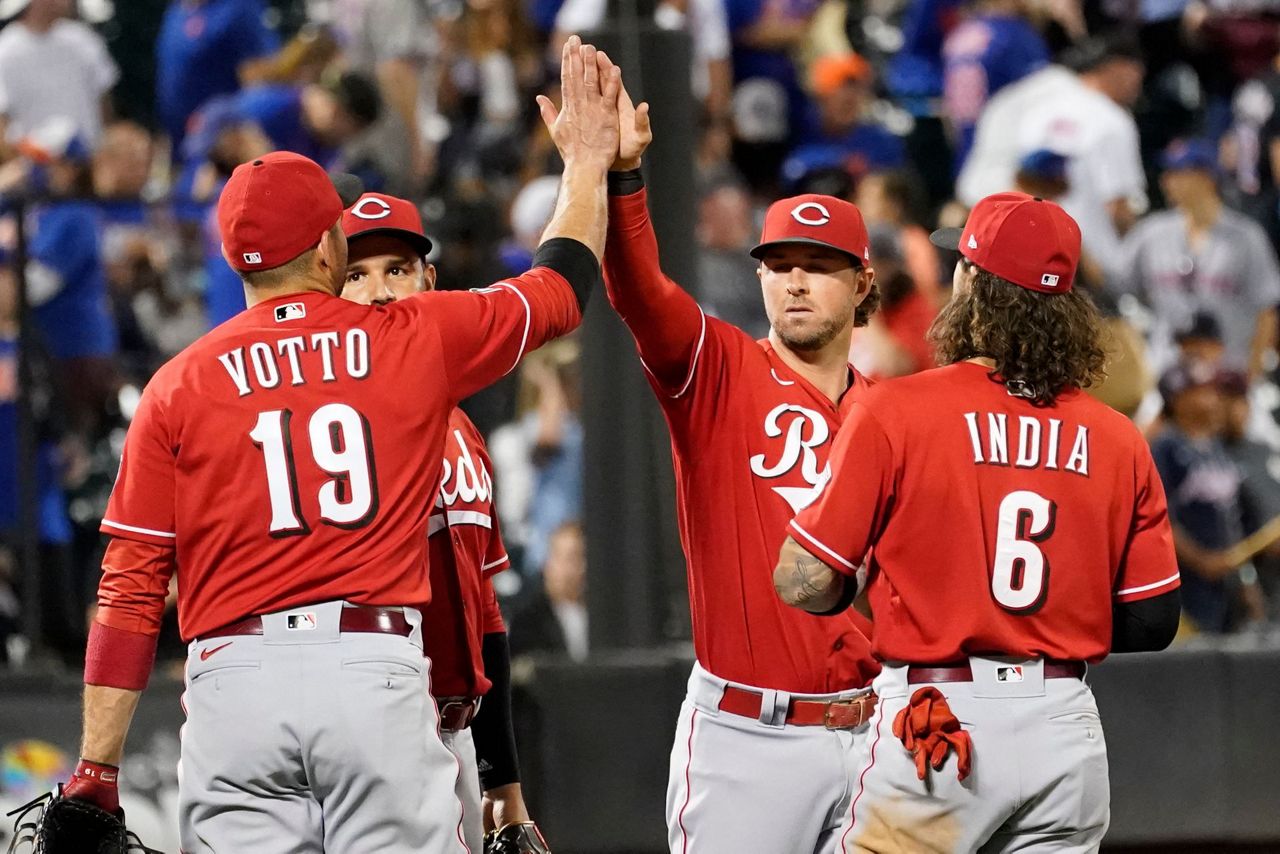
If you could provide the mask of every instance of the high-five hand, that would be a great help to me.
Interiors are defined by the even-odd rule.
[[[625,171],[639,168],[642,155],[652,141],[653,136],[649,118],[649,105],[644,101],[636,107],[624,85],[620,83],[618,95],[618,116],[620,136],[618,156],[611,167],[611,171]]]
[[[562,51],[562,106],[558,112],[552,102],[543,95],[537,98],[541,114],[555,144],[567,166],[598,166],[603,170],[609,168],[616,158],[619,143],[618,94],[621,87],[621,72],[604,54],[591,45],[583,45],[578,36],[570,36]]]

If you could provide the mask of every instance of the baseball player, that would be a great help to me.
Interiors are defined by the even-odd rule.
[[[774,576],[779,594],[789,603],[817,613],[854,594],[868,578],[876,657],[885,663],[874,685],[879,701],[842,838],[844,851],[1097,851],[1110,820],[1107,757],[1097,706],[1084,678],[1088,665],[1114,652],[1163,649],[1177,631],[1179,578],[1162,486],[1143,436],[1128,419],[1080,391],[1101,377],[1105,358],[1099,315],[1088,297],[1073,288],[1081,246],[1080,228],[1059,206],[1018,192],[981,199],[962,228],[935,232],[934,241],[960,251],[952,300],[931,330],[943,367],[874,387],[853,406],[832,451],[833,481],[817,502],[793,519]]]
[[[423,613],[423,648],[431,663],[431,688],[439,709],[441,737],[460,764],[456,791],[463,808],[463,829],[468,848],[477,854],[483,850],[485,821],[481,789],[503,827],[524,822],[537,839],[523,800],[511,716],[510,661],[506,630],[490,578],[510,566],[493,507],[492,467],[483,437],[459,407],[450,412],[440,488],[427,524],[432,600]],[[350,244],[343,298],[365,305],[385,305],[435,288],[436,268],[425,260],[433,245],[424,234],[418,209],[408,200],[368,192],[343,214],[342,226]]]
[[[117,769],[128,726],[151,667],[164,592],[177,570],[180,631],[190,640],[179,790],[182,847],[188,854],[297,851],[462,852],[456,761],[440,741],[422,650],[421,607],[430,600],[426,535],[451,411],[457,401],[512,369],[526,351],[577,326],[604,245],[604,176],[617,151],[617,69],[571,37],[561,58],[565,106],[552,131],[565,163],[559,204],[529,272],[478,292],[422,294],[384,306],[362,306],[336,298],[346,277],[347,245],[339,218],[359,192],[340,195],[321,168],[300,155],[276,152],[237,167],[220,197],[218,210],[225,255],[245,279],[247,310],[206,335],[157,371],[143,395],[126,440],[120,473],[101,528],[111,535],[87,655],[82,758],[65,793],[115,811]]]
[[[864,324],[877,301],[865,227],[857,207],[832,197],[812,195],[781,200],[769,208],[760,244],[752,250],[772,332],[759,342],[735,327],[705,315],[691,296],[662,274],[639,164],[650,138],[646,105],[635,110],[623,92],[619,106],[622,146],[609,180],[610,221],[605,260],[607,297],[630,329],[670,429],[677,482],[678,515],[687,567],[696,657],[672,749],[666,811],[670,849],[681,854],[736,854],[740,852],[814,852],[828,850],[848,800],[855,741],[864,733],[874,702],[867,688],[877,669],[856,615],[844,606],[825,619],[781,606],[772,588],[771,569],[790,517],[820,494],[830,476],[827,452],[850,404],[867,390],[867,382],[846,361],[853,327]]]

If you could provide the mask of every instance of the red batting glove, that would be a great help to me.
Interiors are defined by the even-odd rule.
[[[962,729],[958,720],[951,711],[944,696],[933,686],[918,689],[912,696],[907,707],[900,711],[894,720],[893,733],[913,755],[919,780],[926,779],[929,767],[939,771],[953,749],[957,757],[957,777],[962,781],[970,774],[972,761],[972,743],[969,734]]]
[[[62,789],[63,796],[88,802],[108,812],[115,814],[120,812],[118,784],[118,767],[81,759],[71,779]]]

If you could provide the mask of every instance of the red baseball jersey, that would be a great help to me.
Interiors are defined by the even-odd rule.
[[[449,417],[440,487],[427,527],[433,597],[423,616],[424,650],[432,661],[431,688],[435,697],[481,696],[492,686],[484,671],[482,645],[484,634],[505,631],[490,577],[510,566],[493,506],[492,466],[482,436],[467,416],[456,407]]]
[[[796,516],[788,530],[801,545],[836,569],[851,575],[870,548],[869,578],[876,656],[885,661],[940,663],[983,654],[1098,661],[1110,651],[1113,601],[1133,601],[1170,591],[1180,585],[1164,492],[1143,436],[1127,418],[1078,390],[1063,393],[1052,407],[1037,407],[990,379],[988,367],[966,362],[879,384],[854,405],[833,450],[834,479],[817,503]]]
[[[320,293],[295,294],[258,304],[211,331],[162,367],[147,386],[127,435],[120,472],[100,530],[112,536],[177,548],[180,630],[187,640],[246,616],[332,599],[374,605],[425,605],[429,599],[426,524],[439,483],[448,415],[457,402],[514,368],[523,354],[581,322],[573,290],[558,273],[539,267],[519,277],[477,292],[431,292],[383,306],[362,306]],[[168,582],[165,571],[146,566],[126,568],[139,578],[102,580],[100,599],[114,614],[155,607],[153,597],[121,597],[121,590],[163,591]]]
[[[852,384],[838,406],[785,364],[766,341],[756,341],[732,325],[705,316],[695,301],[660,271],[656,243],[643,192],[610,199],[610,228],[605,263],[608,298],[630,328],[670,429],[676,477],[679,526],[687,564],[694,644],[699,663],[719,677],[764,688],[799,693],[826,693],[867,685],[878,670],[853,611],[835,617],[818,617],[784,605],[774,591],[772,573],[789,519],[818,495],[830,477],[827,455],[847,407],[867,389],[867,382],[851,368]]]

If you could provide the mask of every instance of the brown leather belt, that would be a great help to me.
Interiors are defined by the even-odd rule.
[[[456,732],[466,728],[474,719],[479,710],[481,697],[443,697],[437,699],[440,722],[440,731],[445,732]]]
[[[908,668],[907,683],[912,684],[960,682],[970,682],[973,678],[970,665],[966,662],[952,665],[928,666],[912,666]],[[1081,661],[1045,661],[1043,668],[1044,678],[1083,678],[1086,672],[1086,664]]]
[[[785,724],[801,726],[824,726],[829,729],[852,729],[860,726],[871,718],[878,700],[874,693],[868,693],[851,699],[825,701],[792,699],[788,707],[785,719]],[[752,719],[759,719],[763,697],[761,693],[732,686],[726,686],[718,706],[719,710]]]
[[[412,627],[407,621],[401,608],[365,606],[342,607],[339,626],[341,632],[394,634],[407,637],[412,633]],[[263,634],[262,618],[258,616],[252,616],[211,631],[201,636],[201,640],[227,636],[251,636]],[[297,609],[297,613],[305,616],[305,607]]]

